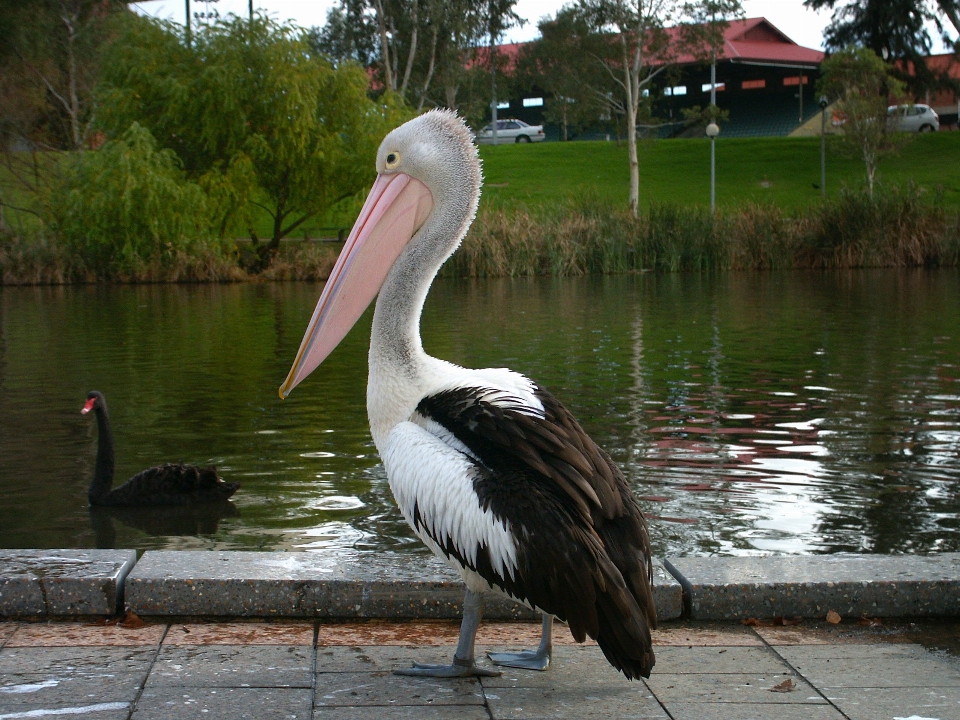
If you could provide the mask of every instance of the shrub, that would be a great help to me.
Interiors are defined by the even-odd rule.
[[[186,181],[176,155],[171,150],[158,150],[152,134],[134,122],[121,138],[107,143],[99,150],[82,152],[68,157],[63,161],[60,180],[51,191],[50,212],[54,232],[68,249],[83,257],[95,272],[109,275],[135,273],[144,265],[163,264],[185,253],[190,254],[200,245],[218,251],[210,232],[209,201],[198,184]]]

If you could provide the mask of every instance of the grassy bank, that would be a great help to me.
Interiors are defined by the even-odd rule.
[[[548,206],[588,192],[600,200],[616,204],[627,204],[628,168],[626,147],[613,142],[571,142],[528,145],[481,146],[485,178],[482,207]],[[717,139],[717,204],[726,210],[752,204],[773,204],[790,213],[820,204],[820,138],[756,138],[722,139]],[[698,139],[641,141],[639,150],[641,210],[663,203],[709,207],[709,141]],[[916,135],[898,156],[887,158],[880,165],[880,183],[890,185],[903,185],[912,182],[932,195],[940,191],[940,201],[946,208],[960,211],[960,176],[955,163],[960,154],[960,132],[944,132]],[[835,138],[828,138],[827,159],[827,197],[836,198],[843,187],[860,188],[865,178],[863,162],[839,155]]]
[[[240,267],[237,253],[225,253],[217,249],[209,249],[193,254],[179,252],[137,264],[132,268],[107,273],[94,271],[84,258],[68,251],[54,242],[25,242],[9,239],[5,242],[0,235],[0,285],[38,285],[106,282],[153,283],[186,282],[224,282],[286,280],[326,280],[335,261],[339,247],[329,243],[298,242],[282,243],[280,253],[269,269],[256,275],[249,274]]]

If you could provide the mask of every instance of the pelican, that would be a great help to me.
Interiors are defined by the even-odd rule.
[[[650,631],[656,626],[649,536],[643,515],[621,471],[552,394],[529,378],[505,368],[469,369],[426,355],[419,334],[420,315],[430,286],[442,263],[456,250],[476,215],[482,178],[479,158],[468,127],[452,111],[432,110],[390,132],[379,147],[376,163],[378,176],[324,288],[280,395],[285,397],[329,355],[377,295],[369,354],[367,409],[372,434],[399,509],[421,541],[460,572],[467,589],[458,644],[451,665],[416,664],[397,673],[435,677],[499,675],[476,664],[474,644],[487,592],[500,592],[543,613],[541,642],[536,650],[488,655],[495,664],[544,670],[550,664],[553,617],[567,623],[576,642],[595,639],[608,661],[628,678],[648,677],[654,662]]]

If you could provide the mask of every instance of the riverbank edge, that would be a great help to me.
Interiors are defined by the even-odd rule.
[[[369,555],[346,559],[311,553],[228,551],[145,551],[138,560],[135,550],[0,550],[0,616],[9,618],[64,619],[111,616],[128,610],[141,617],[358,620],[447,619],[460,618],[463,587],[458,575],[442,561],[421,556]],[[830,611],[844,618],[911,617],[947,617],[960,615],[960,552],[928,556],[894,555],[844,555],[741,557],[674,557],[655,561],[654,594],[660,620],[721,620],[825,618]],[[492,598],[485,614],[489,619],[536,620],[536,616],[522,605]]]
[[[713,213],[702,207],[671,204],[653,205],[635,217],[628,209],[581,196],[549,207],[489,207],[480,212],[459,249],[439,272],[447,277],[580,276],[594,274],[746,270],[960,267],[960,214],[946,210],[915,186],[879,190],[874,197],[851,191],[791,215],[775,205],[749,204]],[[193,251],[175,247],[159,258],[111,259],[109,254],[93,263],[87,248],[45,240],[5,239],[0,233],[0,286],[108,283],[197,283],[327,279],[341,244],[291,240],[281,246],[281,252],[264,271],[247,272],[257,265],[246,243],[226,243],[216,247],[201,244]]]

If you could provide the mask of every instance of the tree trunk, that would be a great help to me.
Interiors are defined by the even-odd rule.
[[[418,4],[417,0],[413,0],[412,9],[412,30],[410,43],[410,47],[406,63],[404,74],[399,93],[401,97],[405,97],[412,68],[413,62],[417,47],[418,31]]]
[[[420,95],[418,107],[418,113],[422,108],[434,73],[436,49],[438,36],[438,30],[435,25],[432,36],[431,49],[428,70]]]
[[[384,82],[387,89],[394,90],[395,88],[391,68],[389,42],[387,31],[386,20],[382,0],[376,0],[375,4],[377,21],[380,34],[381,42],[382,63],[384,70]]]
[[[81,145],[80,112],[80,105],[77,90],[77,69],[74,48],[76,39],[75,18],[71,18],[68,14],[64,13],[61,18],[67,29],[67,61],[68,83],[68,105],[67,110],[70,121],[72,141],[75,149],[79,149]]]
[[[637,113],[638,105],[634,96],[638,89],[635,85],[634,76],[634,70],[630,62],[625,37],[621,35],[623,68],[626,100],[626,129],[630,174],[629,205],[632,216],[637,217],[639,202],[639,168],[637,151],[636,130]]]
[[[455,111],[457,110],[456,97],[458,88],[455,83],[450,82],[445,86],[446,104],[447,108]]]

